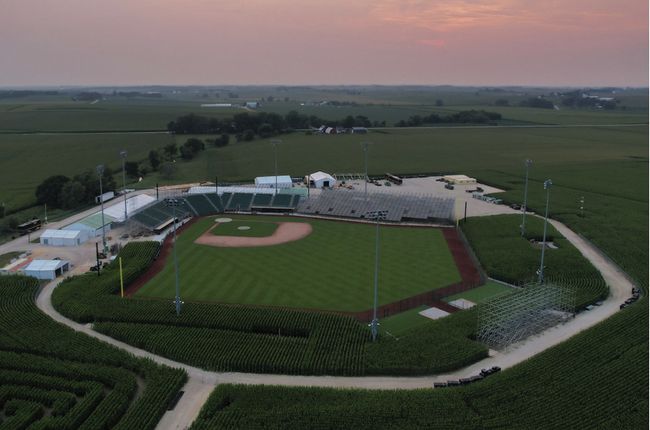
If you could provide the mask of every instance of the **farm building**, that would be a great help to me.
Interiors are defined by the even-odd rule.
[[[327,173],[319,171],[309,175],[305,177],[305,182],[309,181],[309,186],[320,189],[323,188],[333,188],[336,184],[336,179],[332,176]]]
[[[88,233],[80,230],[63,230],[47,229],[40,235],[40,244],[48,246],[76,246],[80,245],[88,240]]]
[[[102,234],[102,216],[100,211],[63,228],[63,230],[78,230],[86,233],[89,238],[101,236]],[[111,230],[111,225],[115,220],[113,217],[104,213],[104,230],[107,232]]]
[[[246,108],[255,109],[260,107],[260,103],[256,101],[249,101],[251,102],[246,102],[245,105]]]
[[[351,132],[354,134],[367,134],[368,130],[367,128],[363,127],[352,127]]]
[[[458,185],[463,185],[476,184],[476,179],[474,178],[469,177],[465,175],[447,175],[442,178],[446,181],[451,184]]]
[[[62,260],[33,260],[30,264],[23,269],[25,275],[33,277],[42,280],[52,280],[66,272],[69,271],[70,265],[68,261]]]
[[[276,176],[255,177],[255,184],[257,187],[268,188],[275,188],[277,183],[277,188],[292,188],[292,181],[290,176],[286,175],[279,175],[276,180]]]

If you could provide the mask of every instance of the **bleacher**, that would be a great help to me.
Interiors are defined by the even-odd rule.
[[[273,194],[255,194],[251,206],[251,208],[262,208],[269,207],[271,204],[273,198]]]
[[[154,231],[158,231],[163,229],[173,222],[173,209],[165,205],[164,201],[159,201],[132,216],[132,219],[138,222],[147,228]],[[187,207],[180,206],[176,208],[176,215],[177,219],[185,217],[191,210]]]
[[[363,192],[343,190],[328,190],[322,192],[319,196],[311,198],[300,203],[297,208],[299,213],[351,218],[366,218],[372,213],[378,210],[384,211],[386,215],[386,220],[396,222],[405,221],[428,222],[450,223],[453,217],[454,199],[424,195],[396,195],[384,193],[370,193],[367,198]]]
[[[188,202],[189,207],[196,216],[204,216],[220,212],[212,203],[208,198],[208,195],[204,194],[195,194],[189,195],[184,199]]]
[[[245,193],[234,193],[230,199],[226,207],[226,211],[241,211],[246,212],[250,211],[253,198],[255,194]]]
[[[204,194],[205,197],[209,200],[216,210],[220,213],[224,211],[224,205],[220,196],[219,196],[215,193],[210,193],[208,194]]]

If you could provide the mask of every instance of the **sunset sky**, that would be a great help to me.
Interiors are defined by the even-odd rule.
[[[0,0],[0,86],[55,85],[182,84],[387,84],[648,86],[648,0],[247,0]]]

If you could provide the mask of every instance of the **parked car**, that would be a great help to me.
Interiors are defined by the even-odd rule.
[[[450,190],[454,190],[454,185],[447,183],[445,186],[446,189]]]

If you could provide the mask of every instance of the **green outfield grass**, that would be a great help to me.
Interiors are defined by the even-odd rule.
[[[514,291],[514,289],[493,281],[488,281],[485,285],[460,293],[444,298],[444,301],[448,302],[459,299],[464,299],[476,303],[480,303],[495,296]]]
[[[275,246],[254,248],[220,248],[193,244],[195,239],[209,229],[214,222],[214,218],[205,218],[196,223],[180,236],[178,244],[181,286],[181,296],[186,300],[192,300],[280,306],[345,311],[362,311],[372,307],[375,236],[375,226],[318,220],[309,220],[314,232],[300,241]],[[381,268],[379,282],[379,303],[384,304],[461,281],[451,254],[441,233],[436,229],[386,227],[381,229]],[[165,268],[140,290],[135,295],[171,299],[175,293],[173,264],[170,258]],[[260,220],[254,217],[235,217],[241,223]],[[265,222],[287,221],[286,218],[265,218]]]
[[[254,220],[234,220],[231,222],[221,223],[211,230],[211,233],[217,236],[229,236],[252,237],[264,237],[271,236],[276,230],[279,224],[272,222],[266,222],[259,220]],[[250,229],[239,229],[243,227],[247,227]]]

